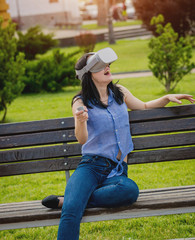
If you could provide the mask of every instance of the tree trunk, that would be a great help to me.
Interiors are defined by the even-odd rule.
[[[169,92],[171,89],[170,90],[171,86],[171,82],[170,81],[166,81],[165,85],[166,91],[167,92]]]
[[[3,119],[2,117],[1,122],[5,122],[5,120],[7,113],[7,106],[4,110]]]
[[[97,21],[98,20],[97,22],[98,26],[106,26],[107,24],[107,12],[106,1],[104,0],[99,0],[98,2],[97,0],[98,8],[98,17]]]
[[[2,105],[4,110],[3,119],[2,117],[1,122],[5,122],[5,120],[7,112],[7,106],[4,100],[2,98]]]

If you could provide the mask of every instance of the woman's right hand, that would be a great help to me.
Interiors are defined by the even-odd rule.
[[[76,120],[82,123],[88,120],[88,110],[86,106],[81,106],[85,109],[83,110],[79,110],[77,109],[75,113]]]
[[[79,100],[75,101],[72,107],[72,109],[75,121],[75,135],[79,143],[83,145],[87,141],[88,137],[87,123],[88,117],[88,110],[86,106],[85,107],[81,99],[77,99]]]

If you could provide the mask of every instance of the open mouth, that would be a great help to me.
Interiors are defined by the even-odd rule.
[[[110,71],[108,70],[107,69],[104,73],[104,75],[109,75]]]

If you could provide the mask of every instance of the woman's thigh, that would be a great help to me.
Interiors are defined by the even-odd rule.
[[[123,175],[105,179],[102,183],[102,184],[98,186],[92,194],[88,203],[88,207],[115,207],[120,206],[129,205],[133,203],[137,200],[139,194],[139,190],[137,184],[132,180],[123,174]]]
[[[69,212],[74,211],[72,212],[78,211],[82,212],[86,206],[87,203],[92,193],[97,186],[98,182],[96,177],[91,169],[87,166],[85,168],[84,164],[82,167],[77,168],[70,178],[67,184],[65,191],[63,207],[62,206],[62,211],[64,210]]]

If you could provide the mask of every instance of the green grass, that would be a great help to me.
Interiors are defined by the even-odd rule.
[[[194,226],[195,218],[195,214],[177,215],[134,219],[120,220],[81,224],[81,230],[80,239],[83,240],[134,240],[161,240],[177,238],[186,238],[195,237],[195,230]],[[72,116],[70,103],[73,96],[79,89],[79,87],[71,87],[62,92],[53,94],[49,93],[39,94],[30,94],[22,95],[13,102],[8,109],[7,122],[17,122],[56,118]],[[0,203],[24,201],[36,200],[41,199],[50,194],[63,194],[65,185],[65,176],[64,172],[55,172],[51,173],[47,173],[7,177],[2,177],[0,186],[1,190],[0,197]],[[195,183],[195,179],[194,175],[195,167],[194,160],[178,161],[172,162],[137,165],[129,166],[128,176],[136,181],[140,189],[158,188],[175,186],[190,185]],[[165,94],[163,86],[153,77],[146,77],[142,78],[135,78],[123,79],[118,82],[128,88],[135,96],[144,101],[148,101],[162,96]],[[52,240],[56,239],[58,226],[48,227],[0,231],[0,240]],[[113,64],[113,71],[121,71],[122,64],[126,64],[123,68],[127,70],[127,65],[133,69],[131,65],[140,59],[140,66],[145,66],[141,62],[146,54],[144,48],[147,44],[147,40],[131,41],[122,40],[113,46],[118,50],[122,62],[122,57],[136,58],[130,65],[129,61],[123,63],[119,61],[121,68],[117,68],[117,64]],[[195,74],[189,74],[180,82],[174,92],[177,93],[188,93],[195,96]],[[96,49],[103,47],[106,43],[96,45]],[[128,47],[131,50],[123,50],[123,46]],[[170,103],[167,106],[173,106],[178,104]],[[138,50],[139,57],[135,57]],[[182,104],[189,104],[186,100]],[[137,66],[139,70],[144,68]],[[131,43],[135,45],[130,47]],[[137,46],[137,50],[133,49]]]
[[[118,72],[143,70],[147,70],[148,68],[148,59],[147,57],[149,53],[149,49],[148,46],[149,40],[145,40],[137,39],[139,40],[134,40],[122,39],[124,40],[120,40],[116,41],[116,44],[110,46],[108,42],[103,42],[96,44],[94,51],[97,51],[103,48],[107,47],[111,47],[116,52],[118,56],[118,60],[111,65],[112,72]],[[80,48],[76,47],[69,47],[67,48],[61,48],[61,51],[67,54],[77,50]],[[52,53],[52,49],[42,56],[47,57]],[[82,54],[78,54],[77,59],[79,59],[80,58]],[[195,51],[194,54],[195,56]]]
[[[116,41],[116,44],[111,45],[107,42],[103,42],[96,44],[94,51],[97,51],[103,48],[107,47],[111,47],[116,52],[118,56],[118,60],[111,65],[111,69],[113,73],[120,72],[136,71],[143,70],[149,70],[148,65],[148,55],[150,52],[150,48],[149,50],[148,44],[150,40],[148,39],[143,40],[141,39],[131,40],[127,39],[124,39]],[[79,49],[78,47],[70,47],[66,48],[62,48],[61,51],[67,54]],[[191,61],[195,62],[195,49],[193,49],[193,56],[191,60]],[[49,51],[43,56],[46,57],[52,53],[52,51]],[[77,58],[78,58],[82,55],[78,55]]]
[[[70,87],[66,88],[64,92],[56,93],[25,94],[15,99],[13,103],[9,106],[7,115],[6,122],[17,122],[39,120],[72,116],[71,105],[71,100],[74,95],[79,91],[80,87]],[[122,79],[118,82],[128,88],[134,95],[143,101],[149,101],[153,99],[158,98],[166,94],[163,87],[156,78],[152,77],[146,77],[142,78],[136,78]],[[174,92],[177,93],[187,93],[191,94],[195,96],[195,74],[189,74],[180,82]],[[183,104],[188,104],[189,102],[183,99]],[[168,106],[177,105],[170,102]],[[0,113],[0,118],[2,117],[2,113]]]
[[[142,21],[140,20],[133,20],[131,21],[123,21],[117,22],[119,21],[113,21],[113,27],[121,27],[128,26],[137,25],[141,25],[142,23]],[[107,26],[99,26],[96,24],[85,24],[87,25],[82,25],[82,29],[86,30],[90,30],[101,29],[107,28]]]

